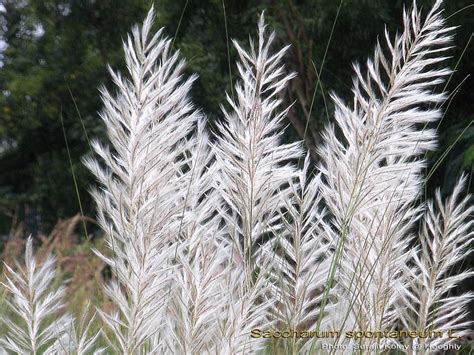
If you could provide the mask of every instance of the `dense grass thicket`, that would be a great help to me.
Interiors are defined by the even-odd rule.
[[[59,223],[51,235],[25,241],[20,230],[4,247],[1,303],[0,353],[43,354],[243,354],[272,353],[297,354],[348,353],[388,353],[395,349],[415,355],[469,347],[472,324],[466,310],[474,294],[458,292],[458,285],[473,274],[461,267],[472,249],[474,205],[466,190],[468,176],[460,176],[450,196],[444,199],[438,191],[432,201],[423,199],[426,180],[426,155],[437,148],[437,124],[448,96],[441,86],[453,72],[445,66],[455,29],[445,25],[441,0],[421,12],[415,3],[403,13],[403,28],[394,35],[385,30],[365,65],[354,65],[353,99],[349,104],[333,93],[334,119],[323,131],[321,143],[308,152],[303,142],[285,143],[282,138],[289,109],[282,100],[284,91],[296,74],[286,70],[285,61],[289,47],[275,48],[275,33],[269,31],[262,13],[255,38],[247,45],[233,42],[238,56],[237,68],[240,78],[222,106],[223,118],[209,131],[205,114],[193,105],[190,94],[196,77],[184,75],[186,65],[170,39],[152,29],[155,17],[153,7],[141,26],[135,26],[124,42],[126,73],[110,70],[115,89],[100,89],[104,106],[100,116],[106,126],[108,141],[92,140],[93,155],[83,161],[98,182],[91,192],[97,207],[97,222],[105,236],[79,243],[75,230],[88,220],[80,216]],[[310,157],[318,154],[317,165]]]

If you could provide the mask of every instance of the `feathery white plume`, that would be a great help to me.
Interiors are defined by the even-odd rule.
[[[158,335],[163,326],[170,278],[170,260],[175,252],[174,244],[178,239],[182,213],[186,199],[186,190],[182,188],[182,179],[186,180],[185,167],[188,163],[186,153],[191,147],[188,137],[199,116],[189,103],[188,94],[194,77],[182,81],[184,62],[171,52],[171,40],[162,38],[162,30],[150,36],[155,12],[151,9],[141,28],[135,27],[124,45],[125,55],[129,78],[125,78],[111,71],[114,82],[119,90],[115,98],[106,91],[102,90],[104,109],[101,116],[105,123],[112,150],[95,142],[92,147],[104,162],[104,168],[96,160],[87,159],[86,164],[102,185],[100,192],[92,192],[98,207],[98,221],[107,235],[106,242],[112,253],[111,257],[100,255],[110,266],[117,280],[106,289],[108,295],[119,308],[119,312],[109,315],[99,312],[105,322],[113,331],[116,341],[111,343],[118,352],[127,354],[141,352],[149,346],[150,339]]]
[[[70,332],[70,338],[69,343],[74,351],[70,352],[79,355],[92,354],[101,354],[106,350],[103,348],[97,348],[97,342],[101,335],[101,330],[94,333],[90,336],[91,330],[93,325],[97,318],[96,313],[93,313],[90,317],[89,314],[90,304],[89,301],[83,310],[80,319],[72,324]],[[64,345],[62,349],[65,349]]]
[[[241,80],[235,87],[235,98],[226,95],[231,111],[223,110],[225,121],[218,124],[219,134],[215,145],[216,159],[218,165],[217,188],[224,201],[221,211],[232,245],[232,266],[238,270],[230,274],[228,282],[227,319],[223,325],[222,338],[222,353],[258,351],[265,343],[260,339],[250,338],[250,332],[254,326],[267,327],[270,323],[267,314],[274,302],[271,296],[275,287],[272,280],[268,278],[271,263],[269,258],[261,253],[263,249],[259,245],[268,244],[265,248],[273,248],[275,237],[283,227],[280,212],[290,194],[289,181],[295,176],[295,168],[290,163],[301,156],[301,143],[281,144],[282,122],[288,110],[278,111],[281,101],[278,96],[293,75],[287,75],[281,62],[287,47],[274,54],[269,53],[275,34],[267,36],[263,13],[258,24],[258,43],[250,42],[250,51],[246,51],[233,41],[241,60],[237,65]]]
[[[439,109],[429,108],[429,104],[438,104],[444,100],[445,95],[433,93],[433,87],[441,82],[451,71],[437,66],[447,57],[439,56],[449,48],[451,28],[445,28],[442,16],[441,1],[437,1],[424,20],[415,3],[412,10],[404,13],[404,31],[392,41],[385,31],[387,54],[377,45],[373,59],[367,61],[367,72],[364,77],[359,67],[355,65],[354,91],[354,108],[349,108],[334,96],[336,107],[335,116],[337,127],[342,135],[342,142],[333,126],[328,127],[324,134],[324,146],[320,149],[324,182],[321,190],[332,214],[337,232],[335,236],[338,246],[328,280],[334,279],[338,269],[338,286],[342,297],[350,299],[348,312],[352,312],[357,325],[345,324],[349,328],[356,326],[360,329],[392,329],[395,325],[398,310],[397,301],[406,287],[402,271],[409,258],[410,229],[420,213],[420,208],[413,207],[413,203],[419,195],[425,161],[419,156],[435,147],[435,131],[425,128],[427,124],[441,117]]]
[[[252,285],[246,284],[242,275],[243,271],[240,265],[231,264],[232,270],[225,279],[224,287],[225,303],[222,320],[219,327],[219,341],[215,349],[210,353],[217,353],[225,355],[240,354],[254,354],[264,349],[267,343],[267,339],[251,337],[251,331],[255,329],[265,330],[270,328],[275,322],[267,316],[275,303],[272,299],[268,298],[271,289],[267,277],[269,273],[271,263],[268,261],[262,265],[257,275],[254,277]]]
[[[318,190],[321,184],[320,175],[310,175],[310,158],[309,153],[305,159],[302,169],[297,173],[297,177],[289,182],[291,192],[288,200],[285,201],[285,212],[281,211],[284,225],[281,236],[278,237],[279,249],[275,251],[269,251],[269,258],[274,265],[273,276],[278,286],[278,292],[271,296],[276,298],[277,304],[274,308],[273,313],[279,321],[278,329],[301,330],[312,329],[319,317],[320,305],[334,247],[330,245],[327,236],[330,227],[325,220],[326,213],[322,206],[322,197]],[[312,344],[304,338],[298,338],[292,337],[284,344],[288,353],[298,353],[303,350],[307,351]],[[326,313],[333,307],[326,307]]]
[[[37,264],[33,252],[32,240],[29,236],[26,246],[24,266],[18,265],[16,271],[9,266],[5,264],[7,275],[3,285],[11,295],[7,302],[14,318],[1,318],[9,330],[7,334],[0,338],[0,344],[6,349],[18,354],[29,353],[33,354],[42,353],[53,354],[48,348],[66,334],[69,330],[72,319],[68,314],[61,315],[60,313],[64,307],[63,301],[65,294],[64,285],[52,291],[51,289],[56,276],[55,268],[55,258],[49,254],[41,265]]]
[[[229,113],[223,108],[225,119],[224,123],[218,123],[219,135],[217,139],[216,154],[219,170],[218,188],[227,205],[224,215],[225,221],[235,244],[237,254],[243,264],[248,281],[254,268],[257,245],[265,241],[265,237],[272,233],[277,233],[281,226],[278,212],[290,191],[286,185],[295,173],[295,168],[288,163],[301,155],[301,143],[281,144],[282,122],[288,110],[278,112],[278,108],[281,103],[277,96],[284,89],[286,84],[293,76],[285,73],[281,60],[287,49],[287,46],[274,54],[269,53],[275,34],[266,35],[263,13],[258,26],[258,44],[250,43],[250,52],[245,51],[235,41],[234,44],[240,57],[240,61],[237,66],[242,81],[235,86],[235,99],[227,95],[227,100],[232,109]]]
[[[214,155],[209,144],[209,137],[205,131],[204,120],[199,120],[196,133],[191,139],[192,149],[189,153],[189,165],[181,188],[186,191],[185,202],[179,229],[180,243],[176,246],[175,257],[175,267],[170,288],[167,318],[168,330],[162,339],[156,339],[154,351],[165,352],[171,352],[200,354],[210,350],[217,342],[218,329],[220,320],[225,316],[223,309],[226,298],[224,292],[223,283],[228,272],[229,247],[223,244],[223,229],[220,225],[220,218],[216,211],[217,207],[220,203],[219,195],[213,187],[213,179],[216,168]]]
[[[436,191],[435,202],[430,202],[423,219],[420,236],[421,248],[414,253],[414,267],[407,266],[407,274],[410,279],[410,290],[400,308],[403,312],[402,320],[407,329],[417,329],[423,332],[435,331],[443,331],[443,337],[435,337],[421,338],[412,340],[418,345],[432,347],[449,344],[456,341],[456,337],[461,337],[469,333],[472,323],[467,318],[467,306],[474,297],[472,292],[456,295],[451,292],[465,279],[474,275],[473,271],[464,271],[453,274],[453,268],[460,265],[472,251],[470,247],[474,237],[474,228],[472,196],[468,195],[463,198],[461,194],[466,183],[466,178],[464,175],[457,183],[451,196],[443,203],[440,191]]]

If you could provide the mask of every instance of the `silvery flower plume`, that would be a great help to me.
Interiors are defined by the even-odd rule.
[[[99,313],[113,334],[110,344],[116,352],[127,354],[144,352],[150,346],[150,339],[158,335],[162,329],[168,289],[171,263],[175,250],[173,245],[177,240],[186,191],[182,189],[183,166],[188,163],[184,152],[190,149],[189,135],[199,116],[189,102],[188,95],[194,77],[184,80],[182,76],[185,63],[171,49],[171,40],[162,37],[162,30],[151,36],[154,13],[152,8],[141,27],[135,27],[124,44],[128,78],[110,71],[118,92],[114,97],[103,88],[102,93],[104,108],[101,116],[106,126],[111,149],[96,142],[92,145],[103,164],[94,159],[87,159],[85,163],[101,184],[101,190],[92,192],[98,208],[98,220],[106,235],[106,241],[112,256],[100,255],[110,267],[116,279],[106,289],[107,294],[118,307],[118,311],[111,314]]]
[[[235,263],[230,265],[229,271],[225,273],[223,293],[225,297],[225,305],[222,318],[218,329],[219,331],[218,342],[214,348],[212,348],[210,353],[215,354],[229,355],[236,354],[255,354],[265,349],[268,343],[266,338],[251,337],[251,332],[256,329],[267,330],[275,324],[274,320],[268,317],[269,312],[275,305],[274,300],[265,296],[271,294],[267,275],[269,275],[271,268],[271,260],[264,260],[259,271],[255,276],[251,285],[243,281],[241,265]]]
[[[96,355],[105,353],[105,348],[96,347],[98,341],[101,336],[102,330],[92,332],[92,329],[96,320],[96,313],[93,313],[90,317],[90,304],[88,301],[82,312],[81,316],[77,319],[70,317],[68,320],[69,323],[56,339],[53,344],[46,349],[45,354],[60,354],[83,355],[92,354]]]
[[[196,125],[196,131],[190,138],[188,142],[191,149],[184,152],[186,165],[182,166],[180,185],[180,189],[186,192],[181,196],[186,200],[182,201],[183,207],[179,221],[179,236],[181,242],[189,242],[189,244],[183,243],[183,248],[188,248],[200,243],[202,239],[212,237],[218,240],[219,231],[223,228],[218,228],[220,223],[219,217],[216,212],[220,209],[221,201],[219,192],[215,189],[214,182],[218,167],[215,161],[215,155],[210,143],[210,138],[205,128],[206,123],[204,119],[198,119]]]
[[[196,134],[191,138],[193,147],[190,153],[187,179],[183,188],[187,189],[186,203],[180,222],[180,243],[176,249],[176,266],[173,272],[173,281],[170,285],[167,319],[168,325],[166,334],[155,342],[154,352],[173,352],[186,354],[207,353],[232,354],[239,351],[255,351],[262,348],[266,341],[249,339],[250,330],[258,324],[262,324],[262,319],[270,303],[259,305],[262,289],[268,288],[262,273],[254,286],[248,290],[244,288],[241,265],[237,265],[232,261],[234,245],[227,237],[227,230],[218,211],[223,209],[220,192],[214,188],[217,168],[215,160],[214,151],[210,149],[209,138],[205,131],[204,121],[199,120]]]
[[[180,245],[172,287],[174,291],[171,297],[171,311],[168,317],[172,336],[167,350],[179,353],[220,354],[231,354],[245,352],[254,352],[263,348],[265,341],[261,339],[250,339],[249,334],[253,327],[263,324],[266,311],[272,302],[261,303],[262,291],[268,291],[267,281],[264,277],[265,272],[261,272],[252,287],[246,288],[247,284],[242,279],[242,265],[235,262],[233,256],[235,245],[228,237],[228,230],[222,222],[221,212],[224,208],[219,189],[215,189],[215,179],[220,177],[216,172],[219,167],[214,154],[210,147],[203,121],[198,121],[189,167],[187,203],[183,213],[181,235],[183,241]]]
[[[224,245],[224,234],[220,216],[216,213],[217,207],[221,202],[220,195],[212,186],[216,167],[214,154],[209,144],[209,137],[205,129],[205,120],[198,120],[196,133],[190,138],[191,150],[186,153],[189,163],[186,169],[181,188],[186,191],[185,203],[180,220],[179,233],[180,242],[175,251],[175,267],[170,285],[166,333],[155,339],[153,350],[161,353],[174,352],[186,354],[205,353],[217,342],[217,330],[220,319],[224,317],[223,306],[225,299],[222,286],[225,275],[229,270],[229,245]]]
[[[439,66],[446,58],[443,54],[449,47],[451,28],[446,28],[442,17],[441,0],[436,2],[423,21],[415,2],[412,10],[403,12],[404,30],[391,41],[389,34],[385,31],[385,52],[380,43],[376,47],[374,57],[366,62],[366,74],[356,65],[353,90],[354,96],[353,108],[349,107],[334,95],[336,128],[330,125],[324,133],[324,146],[320,149],[324,182],[321,190],[334,220],[336,231],[335,239],[338,245],[329,276],[327,281],[333,281],[337,273],[341,296],[351,300],[348,311],[353,313],[359,329],[393,329],[397,315],[396,304],[407,285],[403,277],[402,267],[409,259],[408,251],[411,227],[420,214],[421,209],[412,205],[419,195],[422,181],[422,170],[426,164],[421,155],[435,147],[435,131],[425,126],[440,117],[440,110],[432,107],[444,100],[445,95],[435,93],[433,89],[450,71]]]
[[[474,297],[474,293],[457,294],[453,292],[464,280],[474,275],[473,271],[452,272],[469,256],[474,235],[474,221],[472,217],[474,210],[471,195],[462,196],[463,188],[466,184],[466,176],[463,176],[457,183],[450,197],[443,201],[439,190],[436,191],[435,200],[430,202],[423,219],[420,234],[421,247],[414,255],[414,267],[407,267],[407,275],[410,280],[410,290],[407,294],[400,311],[404,326],[408,329],[417,329],[423,332],[432,330],[443,331],[443,337],[434,337],[414,339],[419,346],[425,347],[445,345],[457,341],[456,337],[466,336],[470,331],[473,322],[468,320],[468,306]]]
[[[323,292],[334,248],[329,242],[327,234],[330,227],[325,220],[326,213],[322,206],[322,197],[318,191],[321,184],[320,175],[311,175],[311,163],[309,154],[307,153],[302,169],[298,171],[297,177],[289,182],[291,192],[290,198],[285,201],[285,210],[281,212],[284,225],[283,233],[279,238],[279,250],[269,258],[274,266],[272,276],[278,286],[272,296],[276,298],[277,304],[273,309],[273,313],[279,321],[279,328],[283,329],[298,330],[314,329],[314,325],[318,319]],[[292,338],[284,342],[284,347],[288,353],[299,354],[304,348],[307,352],[311,345],[305,338]],[[327,306],[325,311],[328,312],[332,306]]]
[[[217,245],[212,238],[204,237],[200,242],[194,245],[192,249],[178,252],[177,259],[179,263],[179,267],[174,278],[174,290],[170,295],[172,299],[168,319],[171,334],[166,345],[162,347],[164,352],[172,352],[182,354],[204,354],[211,353],[214,348],[218,353],[222,353],[216,345],[221,341],[219,331],[222,320],[227,319],[226,306],[227,299],[225,281],[232,270],[228,263],[230,253],[229,246]]]
[[[235,97],[226,96],[231,110],[223,109],[224,121],[218,124],[219,134],[214,145],[219,172],[216,181],[217,188],[224,201],[221,212],[226,229],[232,244],[232,257],[231,262],[237,271],[232,273],[227,282],[227,307],[225,312],[228,317],[221,326],[222,339],[219,352],[227,354],[255,352],[264,346],[265,339],[251,338],[250,333],[253,328],[259,327],[268,328],[272,321],[268,318],[270,310],[274,303],[272,297],[274,286],[272,280],[268,279],[271,264],[266,255],[262,255],[260,245],[265,244],[271,249],[278,233],[282,227],[279,211],[284,207],[284,201],[290,193],[288,182],[294,177],[296,169],[290,162],[301,156],[301,143],[281,144],[282,123],[288,109],[279,110],[281,102],[278,95],[293,76],[286,74],[281,61],[287,49],[287,46],[274,54],[269,51],[276,34],[267,35],[263,14],[258,25],[258,40],[256,44],[251,40],[249,51],[244,50],[234,41],[240,60],[237,65],[241,80],[235,87]]]
[[[30,236],[26,244],[24,265],[17,265],[17,271],[5,264],[7,276],[3,285],[9,293],[10,297],[7,302],[13,318],[1,318],[9,330],[0,339],[0,343],[9,353],[20,354],[38,354],[42,353],[53,354],[47,349],[67,332],[72,321],[71,317],[66,314],[62,315],[64,304],[65,289],[63,285],[56,289],[51,289],[56,276],[55,267],[55,258],[49,254],[41,266],[36,262],[33,252],[32,240]]]
[[[97,347],[97,342],[101,336],[102,330],[92,331],[93,326],[97,319],[97,313],[95,312],[90,316],[90,304],[88,301],[79,318],[72,323],[65,339],[59,339],[55,347],[55,353],[65,353],[77,355],[95,354],[101,354],[105,352],[105,348],[101,348]]]
[[[278,110],[281,102],[278,96],[293,75],[287,75],[281,61],[287,49],[287,46],[274,54],[269,51],[276,34],[267,35],[262,13],[258,26],[258,43],[250,42],[250,51],[246,51],[233,41],[241,60],[237,65],[241,80],[235,87],[235,99],[227,95],[227,100],[232,110],[223,109],[225,120],[217,125],[219,134],[216,145],[216,155],[219,168],[218,188],[227,206],[223,214],[226,224],[235,243],[236,254],[243,264],[247,279],[251,280],[251,275],[255,267],[255,258],[258,246],[269,234],[276,233],[281,227],[278,213],[289,191],[287,184],[294,174],[295,169],[289,162],[301,155],[300,143],[288,144],[281,144],[282,123],[288,109]]]

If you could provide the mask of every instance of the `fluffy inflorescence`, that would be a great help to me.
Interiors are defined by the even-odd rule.
[[[348,107],[339,98],[334,97],[336,106],[335,119],[340,135],[331,124],[324,133],[325,143],[321,149],[321,170],[324,177],[321,192],[334,218],[333,238],[338,247],[331,271],[339,270],[337,277],[337,292],[350,300],[346,311],[349,316],[339,327],[353,329],[396,329],[400,310],[399,299],[411,291],[404,271],[411,258],[410,249],[412,230],[424,207],[416,202],[420,194],[423,178],[422,171],[426,164],[422,155],[436,146],[436,132],[426,126],[441,116],[441,111],[435,106],[444,100],[445,94],[432,91],[451,71],[439,65],[446,59],[443,55],[449,47],[452,28],[446,28],[440,11],[441,2],[437,1],[424,20],[415,5],[412,10],[404,13],[404,31],[391,40],[389,34],[385,33],[385,54],[382,45],[378,44],[373,58],[367,61],[365,76],[359,66],[354,66],[354,107]]]
[[[166,353],[193,354],[215,354],[255,353],[271,345],[292,354],[321,351],[321,341],[348,344],[353,340],[343,337],[345,330],[453,330],[463,337],[469,327],[466,308],[473,295],[455,295],[451,291],[472,272],[450,273],[468,254],[473,235],[470,199],[462,196],[463,177],[450,198],[443,202],[438,192],[434,202],[419,203],[423,181],[424,153],[436,147],[436,133],[428,125],[440,117],[439,105],[446,96],[433,90],[451,72],[441,66],[450,42],[452,29],[444,26],[440,0],[436,2],[424,19],[416,6],[404,13],[404,31],[392,39],[386,31],[384,45],[378,44],[364,71],[355,65],[352,107],[335,96],[335,123],[324,131],[320,166],[315,167],[299,142],[287,144],[281,140],[287,108],[281,108],[280,94],[293,75],[284,69],[283,60],[287,47],[272,53],[274,33],[268,35],[262,14],[258,26],[258,38],[247,51],[234,42],[240,60],[237,65],[240,78],[212,138],[206,131],[206,118],[192,106],[189,96],[194,76],[186,79],[183,75],[185,64],[161,30],[152,35],[153,8],[141,27],[135,27],[124,43],[127,76],[111,71],[117,93],[101,90],[105,109],[101,112],[110,144],[92,143],[97,157],[84,160],[100,185],[92,192],[109,252],[97,255],[111,268],[114,278],[104,291],[116,308],[111,312],[99,309],[99,317],[83,317],[78,321],[62,313],[64,288],[50,291],[55,276],[52,256],[39,267],[33,256],[31,239],[27,244],[24,266],[18,265],[18,272],[7,266],[6,288],[12,296],[9,304],[12,317],[3,319],[11,331],[0,339],[1,351],[21,353],[98,353],[96,342],[102,335],[111,352],[127,354]],[[263,338],[250,336],[253,330],[334,330],[343,335],[335,339],[288,339],[279,343]],[[411,340],[408,345],[447,345],[452,339]],[[402,340],[360,339],[360,344],[399,344]],[[104,330],[91,335],[91,323],[101,318]]]
[[[3,285],[12,296],[7,302],[11,312],[11,317],[1,317],[9,332],[0,338],[0,353],[29,354],[51,354],[66,353],[83,354],[90,353],[94,347],[94,353],[98,354],[102,352],[101,348],[95,347],[95,343],[99,336],[99,331],[89,335],[93,316],[90,319],[85,311],[80,322],[76,325],[73,317],[64,310],[65,287],[61,286],[57,288],[52,287],[56,277],[55,264],[55,258],[49,254],[40,264],[35,258],[33,252],[33,243],[31,237],[27,240],[24,258],[24,265],[17,264],[16,272],[6,264],[6,278]]]

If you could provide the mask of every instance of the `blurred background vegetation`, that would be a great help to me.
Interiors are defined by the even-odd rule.
[[[101,238],[91,239],[85,235],[99,233],[93,221],[95,211],[87,189],[94,182],[81,163],[81,158],[90,153],[90,138],[105,139],[104,127],[98,115],[101,105],[98,88],[101,84],[113,89],[107,71],[107,64],[124,71],[121,44],[133,24],[141,22],[153,1],[157,14],[157,29],[162,26],[188,61],[188,71],[200,74],[193,91],[195,105],[208,114],[210,126],[221,117],[219,105],[236,80],[235,53],[230,39],[235,39],[246,45],[249,33],[254,35],[259,12],[265,10],[269,25],[277,31],[277,46],[292,44],[287,59],[288,68],[298,74],[286,92],[285,102],[294,104],[288,116],[287,140],[305,139],[306,147],[311,147],[313,160],[318,160],[314,148],[318,146],[322,129],[332,117],[333,107],[329,94],[333,91],[348,101],[351,95],[351,62],[364,60],[371,54],[377,39],[383,32],[385,24],[392,33],[401,27],[403,0],[107,0],[0,0],[0,254],[2,261],[11,261],[21,255],[24,237],[31,233],[44,251],[53,251],[58,259],[63,278],[74,281],[68,283],[68,299],[77,306],[87,297],[106,308],[98,286],[109,276],[105,267],[91,252],[90,245],[106,253]],[[457,177],[464,171],[472,173],[474,157],[474,109],[474,79],[469,76],[474,67],[473,44],[474,5],[472,0],[446,0],[446,13],[449,25],[460,26],[456,31],[449,67],[456,69],[447,86],[451,96],[444,106],[446,113],[439,125],[439,149],[428,156],[427,173],[429,177],[425,197],[431,197],[435,187],[441,187],[444,193],[448,193]],[[418,0],[418,5],[428,8],[433,1]],[[461,289],[474,289],[472,282],[463,285]],[[74,285],[82,285],[78,291]]]

